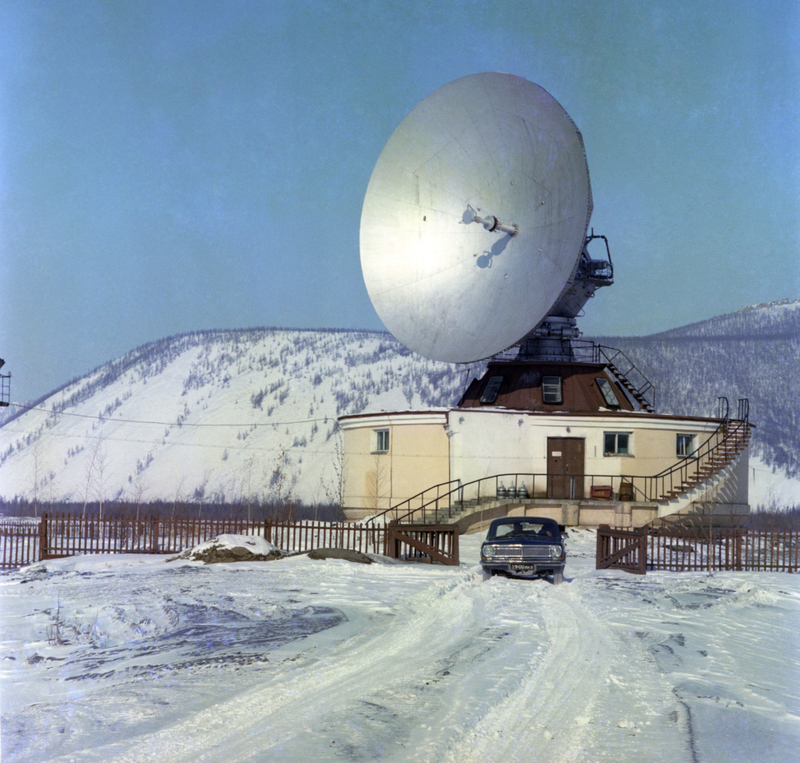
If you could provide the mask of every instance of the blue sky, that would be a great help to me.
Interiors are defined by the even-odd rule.
[[[575,121],[584,136],[594,195],[593,228],[609,238],[617,281],[591,301],[580,327],[589,334],[647,334],[762,302],[800,295],[800,8],[796,2],[536,2],[202,2],[195,0],[108,2],[0,2],[0,352],[13,376],[12,399],[23,403],[145,342],[190,330],[262,326],[382,329],[361,279],[358,240],[361,205],[374,163],[398,123],[425,96],[453,79],[480,71],[507,71],[532,80],[553,94]]]

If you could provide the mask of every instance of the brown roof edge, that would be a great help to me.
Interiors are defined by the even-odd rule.
[[[444,414],[448,423],[451,414],[456,413],[460,414],[481,411],[488,413],[522,414],[534,417],[542,416],[587,418],[608,417],[639,419],[684,420],[722,424],[723,419],[716,417],[708,417],[653,413],[644,411],[618,411],[612,410],[593,412],[582,412],[554,411],[539,412],[523,409],[516,409],[485,405],[480,407],[466,408],[453,407],[449,408],[399,411],[384,411],[354,414],[348,414],[337,417],[337,420],[362,418],[386,415],[395,416],[429,414]],[[749,427],[757,428],[755,424],[748,422]]]
[[[413,415],[436,414],[443,414],[446,416],[453,409],[449,408],[440,408],[438,409],[404,410],[402,411],[390,411],[386,410],[382,411],[365,412],[356,414],[346,414],[336,417],[336,420],[350,419],[354,419],[379,416],[392,416]]]

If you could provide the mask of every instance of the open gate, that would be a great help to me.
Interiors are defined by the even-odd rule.
[[[617,530],[601,524],[597,533],[596,569],[618,569],[637,574],[646,574],[647,560],[647,530]]]
[[[391,521],[387,527],[386,546],[386,555],[392,558],[432,563],[436,562],[446,565],[459,565],[459,533],[457,525],[399,524]]]

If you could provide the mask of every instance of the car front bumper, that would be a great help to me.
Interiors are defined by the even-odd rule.
[[[563,570],[565,566],[565,562],[561,561],[540,561],[504,559],[496,561],[480,561],[484,570],[492,572],[501,572],[513,575],[531,577],[540,576],[546,574],[553,574]]]

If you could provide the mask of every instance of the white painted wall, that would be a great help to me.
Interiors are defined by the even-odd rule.
[[[493,474],[512,473],[547,474],[547,441],[550,436],[585,439],[585,474],[590,475],[627,475],[652,476],[676,463],[676,434],[694,434],[696,446],[705,441],[717,427],[717,421],[647,416],[639,413],[582,416],[508,411],[500,409],[476,408],[450,411],[448,434],[450,438],[450,473],[452,479],[461,479],[464,483]],[[627,456],[604,456],[604,436],[605,432],[629,432],[631,454]]]
[[[585,441],[584,474],[601,476],[593,484],[604,484],[603,476],[614,477],[629,476],[653,476],[677,463],[676,434],[693,434],[697,448],[717,429],[718,421],[635,413],[583,414],[538,414],[525,411],[516,412],[497,408],[470,408],[420,414],[381,414],[343,418],[341,422],[345,433],[345,500],[347,506],[366,506],[370,503],[363,487],[376,460],[368,445],[370,434],[376,428],[390,428],[393,455],[386,463],[393,473],[385,476],[386,483],[396,486],[378,504],[384,508],[438,482],[460,479],[463,484],[497,474],[541,475],[526,482],[526,490],[536,489],[536,497],[543,496],[546,485],[548,437],[580,438]],[[630,436],[630,455],[604,456],[604,436],[606,432],[628,432]],[[737,470],[735,478],[727,481],[726,499],[738,503],[747,503],[747,470],[745,466]],[[583,493],[590,498],[589,479]]]

